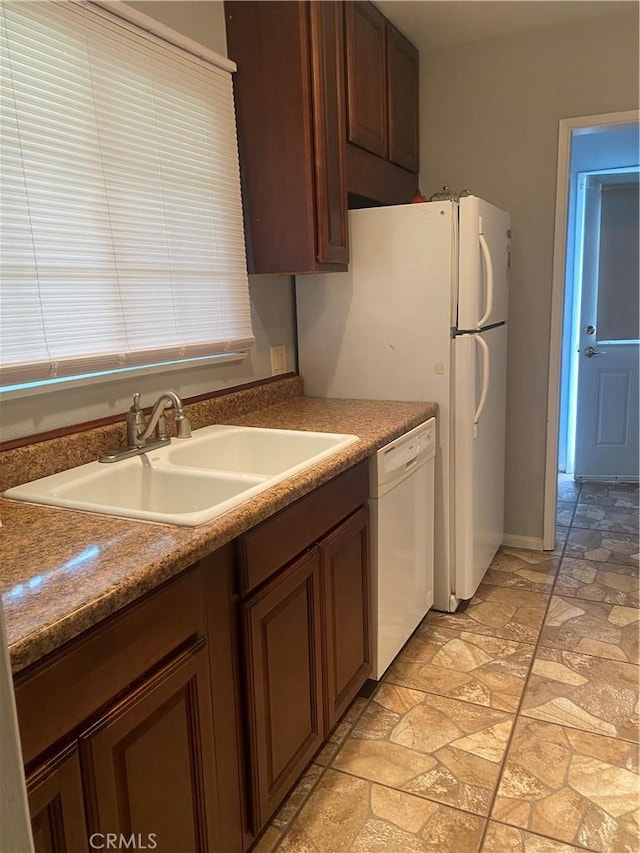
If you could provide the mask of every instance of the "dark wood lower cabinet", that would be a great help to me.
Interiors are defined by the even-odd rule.
[[[89,849],[85,818],[81,773],[77,746],[74,744],[32,772],[27,779],[28,799],[31,819],[35,853],[83,853]]]
[[[239,544],[245,588],[250,588],[242,601],[248,736],[247,750],[251,793],[251,830],[258,835],[370,675],[371,667],[370,582],[366,467],[357,467],[285,510],[250,533]],[[277,568],[276,554],[287,565]],[[250,584],[262,580],[256,589]],[[317,523],[324,516],[324,527]]]
[[[246,849],[253,839],[248,826],[246,781],[244,773],[244,730],[245,702],[241,687],[240,630],[239,620],[240,606],[233,548],[229,545],[201,561],[203,597],[206,609],[208,649],[210,664],[215,750],[215,773],[218,810],[218,831],[221,853],[233,853]]]
[[[324,731],[322,693],[320,557],[315,549],[298,559],[274,581],[243,605],[243,617],[246,639],[245,653],[246,658],[250,767],[252,786],[252,827],[255,833],[265,824],[322,743]]]
[[[16,680],[16,700],[36,853],[89,853],[93,849],[153,849],[163,853],[242,853],[249,848],[332,730],[370,673],[371,657],[367,461],[363,461],[204,559],[190,569],[19,674]]]
[[[370,620],[370,590],[368,512],[366,507],[362,507],[320,543],[325,614],[325,701],[327,729],[333,728],[354,698],[371,671],[372,655]]]
[[[100,838],[108,833],[136,839],[136,847],[156,849],[160,853],[174,853],[181,850],[203,853],[220,849],[216,833],[215,792],[211,790],[212,770],[215,763],[212,737],[208,669],[204,639],[194,647],[185,651],[97,721],[79,740],[86,791],[89,833]]]

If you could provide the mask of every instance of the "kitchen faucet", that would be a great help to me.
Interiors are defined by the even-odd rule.
[[[126,426],[127,444],[115,450],[106,452],[99,457],[100,462],[115,462],[169,444],[171,439],[166,432],[166,423],[164,415],[164,409],[172,406],[174,410],[174,420],[177,432],[177,438],[184,439],[191,437],[191,427],[189,419],[184,413],[183,404],[179,396],[172,390],[163,391],[154,404],[148,423],[140,406],[140,393],[133,394],[133,403],[126,414]]]

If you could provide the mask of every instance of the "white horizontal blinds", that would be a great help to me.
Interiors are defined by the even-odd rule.
[[[11,2],[2,4],[2,160],[0,349],[2,385],[248,349],[253,343],[245,257],[231,75],[94,8],[67,2],[26,3]]]

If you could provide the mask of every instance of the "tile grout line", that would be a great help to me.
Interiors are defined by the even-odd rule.
[[[589,848],[577,842],[566,842],[537,830],[524,829],[505,822],[504,820],[495,818],[487,818],[487,826],[490,821],[512,829],[514,828],[523,832],[561,844],[568,844],[580,851],[585,851],[585,853],[603,853],[603,851],[598,851],[593,848]],[[483,836],[482,842],[483,844],[486,833],[486,831]],[[478,853],[482,853],[482,848],[479,848]]]
[[[482,851],[498,792],[504,773],[507,756],[511,747],[518,721],[521,717],[522,706],[532,671],[534,661],[540,646],[540,638],[551,603],[558,575],[560,571],[564,557],[566,547],[571,531],[571,525],[569,525],[567,536],[562,545],[558,565],[551,588],[536,640],[533,646],[533,651],[517,708],[514,714],[513,725],[505,746],[503,756],[489,807],[487,820],[478,849],[479,853]],[[574,506],[574,514],[582,489],[581,483]],[[554,839],[550,836],[554,840],[561,841],[561,839]],[[522,827],[515,827],[521,830]]]

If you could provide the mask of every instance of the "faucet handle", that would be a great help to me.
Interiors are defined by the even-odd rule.
[[[181,439],[190,438],[191,436],[191,426],[189,418],[181,411],[175,413],[174,420],[176,427],[177,438]]]
[[[133,398],[133,403],[126,414],[127,444],[129,448],[140,446],[137,436],[145,428],[145,420],[143,411],[140,405],[140,393],[134,393]]]
[[[166,423],[166,419],[164,414],[160,414],[157,421],[156,430],[156,439],[160,440],[164,440],[167,438]]]
[[[144,418],[143,411],[140,405],[140,393],[133,393],[133,402],[126,414],[127,423],[137,423],[144,422]]]

